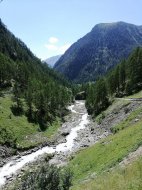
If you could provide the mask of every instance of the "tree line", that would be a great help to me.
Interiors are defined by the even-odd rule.
[[[11,108],[12,112],[16,115],[25,114],[30,122],[39,123],[41,130],[45,130],[49,125],[51,123],[58,117],[62,117],[66,111],[66,107],[72,99],[72,92],[69,84],[64,78],[48,67],[46,63],[41,62],[27,47],[22,41],[14,36],[6,27],[0,19],[0,91],[2,92],[4,89],[9,88],[13,94],[12,97],[13,104]]]
[[[124,96],[133,94],[141,90],[142,90],[142,48],[138,47],[131,53],[127,60],[124,60],[119,64],[104,77],[99,78],[95,83],[89,83],[85,86],[87,86],[86,94],[87,94],[86,102],[86,106],[89,114],[95,116],[102,112],[103,111],[110,105],[113,98],[114,97],[122,97]]]

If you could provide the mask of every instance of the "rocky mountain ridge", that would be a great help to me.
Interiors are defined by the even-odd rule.
[[[130,24],[123,22],[117,22],[115,23],[106,23],[98,24],[93,28],[91,32],[90,32],[71,46],[65,53],[57,62],[54,67],[55,69],[63,74],[69,79],[75,82],[80,83],[88,81],[95,81],[99,76],[103,75],[117,64],[123,59],[127,58],[130,53],[137,47],[142,47],[142,26],[138,26]]]

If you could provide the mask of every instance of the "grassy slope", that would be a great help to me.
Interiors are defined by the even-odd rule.
[[[142,91],[139,92],[133,95],[127,97],[130,98],[142,98]]]
[[[13,136],[17,138],[17,146],[19,147],[26,148],[30,147],[35,146],[45,141],[53,136],[57,131],[60,125],[60,122],[57,118],[57,121],[44,132],[38,132],[38,130],[39,126],[37,124],[29,123],[24,115],[20,116],[14,116],[12,113],[10,108],[12,104],[11,97],[12,96],[8,95],[4,97],[0,97],[0,127],[6,128]]]
[[[74,190],[80,189],[80,190],[84,189],[85,190],[92,190],[91,185],[91,183],[92,183],[96,184],[95,180],[87,184],[89,185],[87,186],[81,185],[83,180],[85,179],[89,179],[94,175],[101,175],[104,171],[108,170],[119,162],[132,151],[136,149],[138,146],[142,145],[142,119],[141,119],[135,123],[136,122],[133,122],[135,118],[140,115],[142,111],[141,107],[130,114],[129,117],[118,125],[115,127],[119,130],[118,131],[115,135],[112,135],[103,140],[95,145],[84,150],[79,152],[75,157],[72,161],[71,159],[69,166],[72,168],[74,175],[73,184],[75,185],[71,188]],[[100,177],[99,180],[104,180],[104,179]],[[102,188],[95,188],[99,190]],[[105,190],[105,186],[104,184],[104,188]],[[117,171],[116,174],[117,176]],[[115,181],[114,184],[115,186]]]
[[[112,128],[112,132],[118,132],[118,131],[130,126],[132,123],[133,122],[138,119],[139,120],[142,116],[142,107],[141,107],[137,109],[132,112],[126,119],[127,120],[125,120],[121,122],[117,125]]]
[[[114,99],[113,103],[104,111],[98,115],[95,119],[95,120],[99,125],[105,116],[114,112],[117,114],[118,111],[117,110],[121,109],[121,108],[129,105],[130,103],[130,101],[128,100],[117,98],[118,99]]]
[[[94,180],[90,180],[78,186],[74,187],[75,190],[129,190],[141,190],[142,188],[142,157],[130,165],[128,165],[124,168],[116,168],[113,170],[109,172],[106,172],[99,176]]]

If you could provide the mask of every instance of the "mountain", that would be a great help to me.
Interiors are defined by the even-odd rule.
[[[48,58],[45,60],[44,61],[52,68],[53,68],[55,64],[59,59],[62,55],[59,55],[55,56]]]
[[[0,20],[0,104],[3,104],[3,107],[0,107],[0,126],[0,141],[0,145],[4,145],[17,147],[22,140],[20,147],[24,145],[23,141],[26,135],[30,135],[33,130],[34,134],[39,132],[44,131],[51,126],[53,122],[60,118],[67,112],[66,108],[71,99],[71,91],[67,82],[52,69],[48,67],[46,63],[42,63],[29,49],[22,41],[14,36]],[[10,126],[8,119],[8,114],[10,119]],[[22,131],[24,132],[17,133],[17,131]],[[6,101],[9,104],[5,104]],[[22,119],[23,119],[24,117],[24,123]]]
[[[142,48],[137,47],[132,53],[131,53],[127,60],[123,61],[119,64],[116,65],[110,72],[106,74],[106,76],[101,77],[95,83],[87,83],[86,88],[85,86],[86,96],[86,106],[89,114],[91,114],[96,117],[99,114],[107,108],[111,103],[112,96],[113,97],[121,97],[131,95],[142,90]]]
[[[105,23],[97,24],[92,30],[92,31],[79,40],[70,47],[54,66],[55,70],[56,70],[62,73],[69,79],[78,83],[83,82],[96,80],[99,76],[103,75],[112,68],[123,59],[128,57],[128,56],[133,49],[139,46],[142,47],[142,26],[138,26],[130,24],[123,22],[118,22],[114,23]]]

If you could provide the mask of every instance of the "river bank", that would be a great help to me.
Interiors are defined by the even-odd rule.
[[[25,171],[30,167],[32,162],[36,162],[36,165],[40,163],[42,159],[44,162],[44,155],[48,154],[52,155],[50,159],[50,164],[54,164],[62,166],[66,164],[68,160],[72,158],[77,151],[84,148],[92,145],[99,141],[100,139],[104,138],[110,134],[111,134],[110,128],[115,125],[124,119],[135,109],[140,105],[136,101],[135,103],[131,102],[117,106],[111,106],[108,110],[107,114],[104,119],[100,122],[93,121],[90,116],[88,116],[85,106],[84,101],[77,101],[68,108],[72,111],[65,119],[65,122],[59,130],[58,134],[54,140],[54,143],[45,147],[38,147],[32,150],[24,152],[20,155],[11,158],[11,162],[7,163],[3,168],[0,168],[0,179],[4,180],[3,184],[6,182],[8,184],[15,179],[18,174],[19,179]],[[2,188],[6,190],[6,187]]]
[[[74,153],[79,150],[96,142],[96,138],[93,138],[94,130],[92,130],[94,126],[90,116],[88,116],[84,101],[76,101],[73,105],[69,106],[69,110],[72,112],[65,119],[66,121],[59,130],[55,140],[53,144],[44,147],[40,147],[40,149],[36,148],[32,150],[28,151],[25,152],[20,155],[11,158],[11,161],[4,165],[0,170],[1,185],[3,185],[5,182],[8,183],[14,179],[16,175],[20,176],[22,175],[18,173],[25,171],[24,167],[30,165],[31,163],[32,162],[40,160],[43,155],[48,154],[52,154],[52,158],[50,160],[50,164],[63,165],[67,163],[67,159]],[[91,137],[89,137],[89,138],[93,140],[87,140],[88,136],[87,137],[88,132],[90,133],[91,131]],[[101,138],[102,132],[103,131],[101,131],[96,134]],[[82,135],[80,134],[86,133],[86,135],[82,140]],[[21,170],[22,167],[22,171]]]
[[[1,178],[0,184],[3,185],[8,179],[8,181],[12,179],[13,174],[14,174],[20,171],[21,168],[27,164],[34,161],[40,157],[42,155],[46,153],[51,154],[56,153],[54,154],[58,154],[61,152],[71,152],[74,145],[74,140],[77,136],[77,131],[83,129],[86,125],[88,122],[88,115],[85,109],[85,107],[84,102],[80,102],[82,101],[78,102],[68,108],[71,110],[71,114],[68,117],[68,121],[64,123],[59,131],[57,138],[53,145],[51,146],[40,147],[40,149],[35,149],[22,153],[22,155],[19,155],[11,158],[11,160],[1,168],[0,169],[0,180]],[[75,107],[74,109],[72,108]],[[82,111],[83,109],[83,113]]]

